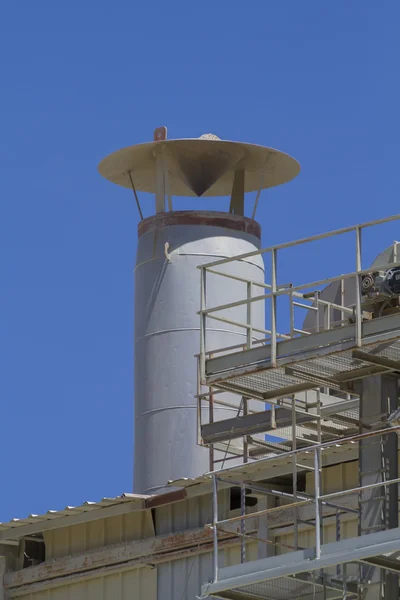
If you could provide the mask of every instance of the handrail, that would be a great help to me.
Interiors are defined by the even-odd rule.
[[[285,343],[281,341],[324,331],[336,330],[351,323],[350,334],[346,334],[351,346],[362,346],[364,330],[363,321],[370,316],[364,312],[371,312],[363,294],[362,286],[363,276],[373,271],[386,271],[400,266],[397,242],[393,245],[393,261],[364,269],[362,263],[362,234],[366,228],[400,220],[400,214],[343,228],[200,265],[201,283],[200,310],[200,352],[198,356],[199,374],[198,412],[201,420],[202,400],[209,407],[210,421],[214,419],[212,410],[220,403],[213,397],[212,386],[209,394],[201,394],[202,386],[210,386],[214,380],[206,377],[206,362],[216,356],[226,354],[232,351],[248,350],[256,345],[268,345],[270,352],[268,367],[273,369],[279,365]],[[400,483],[400,477],[323,495],[321,488],[322,459],[329,448],[350,446],[372,437],[400,434],[400,425],[335,439],[322,443],[321,408],[317,377],[317,407],[315,418],[317,425],[317,441],[301,448],[296,447],[297,433],[295,400],[292,392],[292,445],[281,453],[272,451],[256,461],[258,471],[272,464],[276,465],[293,462],[293,502],[281,506],[264,508],[256,513],[245,514],[244,505],[245,488],[252,485],[248,482],[241,482],[241,514],[230,519],[218,520],[218,483],[223,475],[231,473],[236,467],[216,469],[212,466],[205,476],[213,481],[213,508],[214,580],[218,580],[218,527],[231,522],[240,522],[241,548],[241,561],[245,560],[245,519],[252,517],[262,517],[278,511],[293,510],[295,526],[295,547],[298,548],[298,510],[301,506],[312,504],[316,507],[313,519],[315,523],[315,559],[321,557],[322,531],[325,515],[322,508],[329,504],[336,508],[336,530],[340,521],[340,512],[346,513],[347,508],[331,502],[339,497]],[[349,233],[355,233],[353,257],[355,270],[307,283],[278,285],[278,255],[281,250]],[[271,254],[271,268],[268,282],[255,281],[235,274],[221,271],[218,267],[267,253]],[[216,306],[207,306],[206,285],[210,275],[223,277],[245,284],[242,298],[233,297],[231,302]],[[224,348],[207,348],[208,319],[218,320],[237,328],[245,329],[246,343]],[[311,497],[297,490],[297,468],[300,461],[308,464],[303,466],[314,471],[314,493]],[[264,330],[251,314],[256,302],[261,302],[269,308],[269,318]],[[288,327],[279,320],[279,329],[290,333],[278,333],[277,309],[281,298],[286,297],[285,308],[289,303]],[[339,284],[338,296],[333,303],[321,297],[322,287],[334,283]],[[315,327],[309,321],[300,328],[297,321],[298,309],[304,310],[315,318]],[[243,462],[247,461],[249,455],[248,448],[250,437],[245,434],[243,438],[243,450],[235,445],[236,452],[243,453]],[[243,415],[253,413],[247,409],[248,398],[242,397],[243,406],[238,404],[238,409],[243,411]],[[251,387],[237,385],[233,390],[252,392]],[[350,281],[353,288],[350,302],[347,296],[348,288],[344,286]],[[265,339],[253,339],[253,333],[264,335]],[[275,423],[275,415],[272,408],[271,421]],[[226,383],[225,391],[229,391],[229,377]],[[224,457],[229,453],[229,443]],[[354,509],[349,507],[348,512],[353,513]],[[210,459],[210,465],[217,464]]]
[[[400,220],[400,214],[368,222],[331,231],[322,234],[318,234],[290,242],[283,243],[247,253],[228,258],[215,261],[200,266],[197,268],[207,268],[243,259],[262,254],[271,252],[274,250],[278,250],[304,244],[310,242],[329,238],[334,236],[352,232],[358,229],[365,229],[377,225],[383,224],[394,221]]]
[[[306,452],[314,454],[314,495],[308,494],[288,495],[294,500],[287,504],[271,507],[247,514],[242,510],[240,515],[223,519],[218,519],[218,481],[230,484],[234,486],[240,485],[243,495],[246,487],[252,487],[252,484],[246,481],[241,482],[227,480],[222,477],[223,471],[215,471],[207,475],[212,478],[213,496],[213,516],[212,523],[205,526],[213,529],[213,538],[214,582],[218,580],[218,528],[225,525],[238,522],[244,524],[246,519],[261,517],[290,509],[297,511],[299,507],[313,504],[315,508],[315,559],[319,559],[321,555],[322,538],[321,534],[323,522],[325,517],[322,510],[323,505],[336,509],[336,518],[340,525],[340,513],[351,513],[358,512],[350,507],[335,504],[329,501],[337,497],[354,494],[359,494],[365,491],[388,486],[400,483],[400,477],[384,480],[358,487],[325,494],[321,494],[320,488],[321,482],[321,451],[330,446],[355,443],[368,438],[396,433],[400,432],[400,425],[371,432],[355,435],[332,442],[321,443],[307,449],[303,449],[287,452],[283,455],[271,457],[257,462],[258,466],[263,462],[285,458]],[[255,489],[268,495],[268,493],[278,496],[288,496],[278,491],[274,494],[274,490],[262,489],[254,485]],[[245,529],[243,524],[240,530]],[[325,516],[330,519],[330,514]]]
[[[361,276],[370,273],[371,267],[363,270],[361,256],[361,232],[367,227],[400,219],[400,215],[397,216],[370,222],[363,225],[347,228],[293,242],[256,251],[261,254],[268,251],[272,252],[272,263],[271,284],[263,283],[211,269],[206,265],[200,266],[201,274],[201,298],[199,315],[201,324],[200,331],[200,360],[201,380],[206,381],[206,371],[205,364],[207,352],[206,342],[207,318],[219,320],[232,326],[246,329],[246,344],[243,349],[253,348],[253,331],[269,336],[265,341],[271,348],[271,367],[277,366],[277,344],[279,340],[292,338],[334,328],[345,325],[345,315],[353,315],[355,324],[355,343],[359,348],[362,344],[362,324],[363,320]],[[291,284],[277,285],[277,250],[286,247],[340,234],[354,230],[356,234],[356,270],[335,276],[296,285]],[[247,284],[247,294],[244,298],[217,306],[206,306],[206,277],[209,272],[215,275],[233,279]],[[252,306],[257,302],[264,302],[270,300],[270,316],[271,324],[269,329],[256,328],[252,322]],[[277,301],[279,297],[289,297],[290,325],[290,333],[286,334],[277,332]],[[313,329],[295,326],[295,308],[314,312],[316,321]],[[341,287],[341,304],[320,298],[319,288],[337,282]],[[345,281],[355,280],[356,296],[354,305],[345,305]],[[246,306],[246,320],[236,320],[215,314]],[[379,266],[379,270],[388,270],[395,267],[400,267],[400,259]],[[253,286],[262,287],[266,293],[254,296],[252,294]],[[341,313],[341,319],[332,321],[333,310]],[[235,261],[239,257],[232,257],[217,263],[222,264],[228,261]],[[214,347],[213,352],[221,354],[222,350]],[[312,288],[313,292],[304,293]]]

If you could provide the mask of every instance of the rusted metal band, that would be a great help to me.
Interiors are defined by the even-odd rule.
[[[139,239],[145,233],[158,229],[175,225],[202,225],[218,227],[247,233],[261,239],[261,227],[259,223],[252,219],[247,217],[220,212],[222,213],[210,211],[174,211],[176,212],[159,213],[143,220],[138,225],[138,235]]]

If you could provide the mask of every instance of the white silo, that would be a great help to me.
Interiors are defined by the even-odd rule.
[[[242,143],[222,141],[210,134],[198,139],[167,140],[165,127],[155,131],[154,142],[129,147],[111,154],[99,166],[100,173],[112,182],[132,189],[140,210],[137,191],[155,193],[155,214],[139,222],[138,243],[135,273],[135,414],[134,491],[138,493],[154,493],[168,481],[184,477],[196,477],[209,469],[208,449],[197,445],[196,402],[197,365],[195,356],[199,347],[200,274],[197,267],[210,261],[253,251],[260,247],[260,226],[253,220],[244,216],[244,193],[275,186],[290,180],[298,174],[299,164],[287,155],[265,147]],[[229,212],[202,210],[174,211],[172,204],[172,196],[201,197],[231,196]],[[243,298],[243,282],[220,277],[219,286],[213,282],[212,293],[208,290],[207,306],[216,306]],[[208,346],[219,348],[245,342],[245,330],[215,322],[207,330]],[[264,268],[261,256],[225,266],[238,276],[255,281],[264,282]],[[255,327],[264,328],[265,317],[263,304],[259,302],[254,305],[253,323]],[[242,307],[233,309],[231,318],[244,320]]]

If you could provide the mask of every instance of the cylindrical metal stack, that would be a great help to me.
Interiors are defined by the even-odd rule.
[[[156,215],[140,222],[135,279],[135,440],[134,488],[137,493],[153,493],[172,479],[198,476],[209,469],[209,450],[196,444],[196,428],[197,404],[196,400],[197,362],[195,356],[199,350],[200,271],[197,267],[208,262],[257,250],[260,245],[260,226],[253,220],[224,213],[190,211]],[[216,306],[244,299],[246,295],[246,284],[227,278],[215,276],[207,292],[207,306]],[[210,320],[207,327],[207,348],[219,348],[246,343],[245,329]],[[264,266],[260,255],[243,261],[223,265],[217,269],[254,281],[264,282]],[[258,302],[253,305],[252,321],[255,328],[264,328],[264,303]],[[233,320],[246,322],[246,307],[241,305],[223,314]],[[229,417],[223,408],[215,410],[214,419]],[[241,398],[233,397],[232,401],[237,402]]]
[[[155,129],[153,142],[123,148],[105,158],[99,166],[100,173],[113,183],[132,189],[141,217],[135,276],[135,418],[134,491],[138,493],[155,493],[170,480],[196,477],[209,470],[209,450],[197,444],[197,354],[200,348],[200,274],[198,266],[223,258],[230,258],[258,250],[260,246],[260,226],[253,220],[261,190],[283,184],[297,176],[300,168],[296,160],[281,152],[264,146],[220,140],[217,136],[209,134],[197,139],[168,140],[166,127]],[[264,282],[263,259],[259,256],[220,265],[217,269],[236,276],[236,280],[215,275],[211,285],[207,289],[207,308],[246,299],[248,290],[246,280]],[[247,343],[247,329],[239,326],[207,319],[207,351]],[[173,199],[177,196],[192,197],[231,197],[228,212],[190,211],[173,211]],[[155,194],[155,215],[144,220],[137,191]],[[243,324],[247,322],[247,309],[244,304],[225,311],[220,316]],[[264,330],[264,302],[252,303],[252,327]],[[245,194],[256,191],[252,220],[245,217]],[[227,418],[226,410],[220,403],[213,411],[214,421]],[[229,396],[230,411],[237,414],[241,399],[237,396]]]

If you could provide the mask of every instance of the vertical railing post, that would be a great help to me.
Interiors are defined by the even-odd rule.
[[[209,424],[213,423],[214,421],[214,399],[213,388],[209,386]],[[214,469],[214,445],[212,442],[209,447],[209,454],[210,470],[213,471]]]
[[[314,460],[315,482],[315,526],[316,548],[316,559],[319,559],[321,555],[321,517],[320,490],[320,447],[314,449]]]
[[[330,330],[331,326],[331,313],[332,307],[331,303],[328,303],[324,305],[324,330],[326,331]]]
[[[241,538],[241,563],[243,564],[246,560],[246,551],[245,534],[246,530],[245,515],[245,508],[246,490],[245,485],[241,485],[241,516],[242,518],[240,522]]]
[[[345,305],[345,282],[344,278],[340,278],[340,290],[341,306],[344,307]],[[341,312],[341,326],[343,327],[345,324],[345,317],[346,313],[343,309]]]
[[[206,269],[201,266],[200,298],[200,373],[201,383],[205,382],[206,368],[205,370],[206,354],[206,316],[204,313],[206,306]]]
[[[315,332],[318,333],[320,329],[319,306],[319,293],[317,290],[314,294],[314,302],[316,309],[314,312],[315,312],[316,318],[315,328]]]
[[[218,520],[218,494],[217,477],[215,474],[212,476],[213,486],[213,582],[218,582],[218,530],[217,526]]]
[[[361,348],[362,342],[362,323],[361,300],[361,295],[362,291],[360,270],[362,270],[362,256],[361,233],[361,228],[357,226],[356,231],[356,272],[357,270],[356,280],[356,345]]]
[[[293,291],[291,290],[289,295],[290,307],[290,336],[293,338],[295,334],[295,321],[294,306],[293,301],[294,303],[293,296]]]
[[[271,301],[271,363],[272,367],[276,367],[277,355],[277,298],[276,294],[277,288],[277,251],[274,247],[271,254],[272,255],[271,276],[271,294],[272,292]]]
[[[246,463],[248,462],[248,457],[249,437],[246,435],[244,435],[243,440],[243,462]],[[248,399],[245,397],[242,398],[243,404],[243,416],[247,416],[248,414]]]
[[[340,509],[336,509],[336,516],[335,520],[336,526],[336,542],[339,542],[341,538],[340,513]],[[336,573],[338,578],[340,577],[341,567],[340,563],[339,563],[336,568]]]
[[[342,595],[343,600],[347,600],[347,567],[345,562],[343,565],[343,597]]]
[[[296,411],[296,401],[294,393],[292,396],[292,446],[293,456],[292,460],[293,480],[293,496],[294,502],[297,502],[298,481],[297,466],[297,456],[296,452],[297,448],[297,431],[296,422],[297,418]],[[297,505],[294,508],[294,544],[295,550],[298,550],[298,518],[299,514]]]
[[[277,428],[276,419],[276,406],[273,402],[271,405],[270,403],[271,419],[271,429],[275,429]]]
[[[252,324],[252,304],[251,300],[252,296],[252,283],[248,281],[247,286],[247,317],[246,321],[247,327],[247,349],[250,349],[252,346],[252,339],[253,335]]]
[[[396,263],[398,260],[398,254],[397,249],[399,242],[395,241],[393,243],[393,263]]]
[[[202,395],[201,397],[202,387],[200,381],[200,355],[197,358],[197,444],[202,445],[201,429],[202,423]]]

